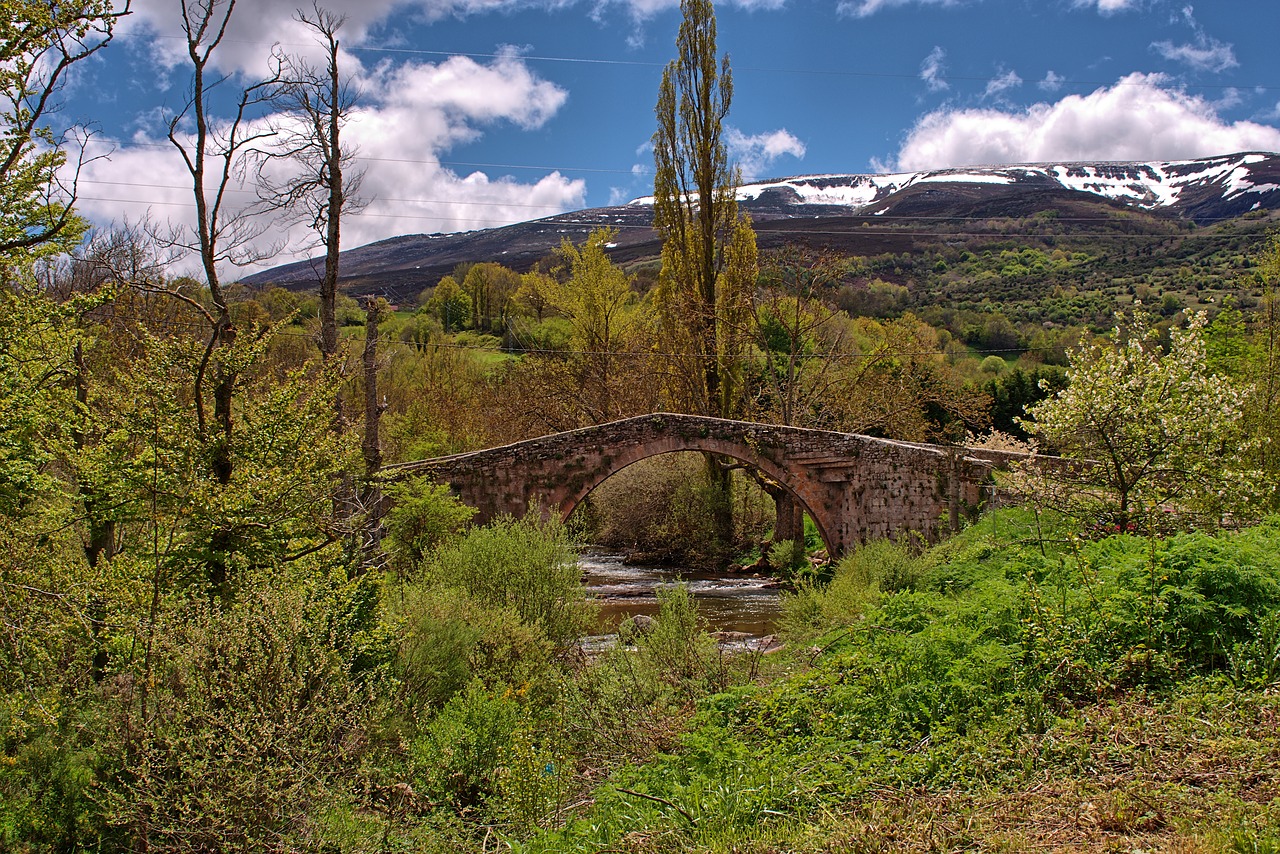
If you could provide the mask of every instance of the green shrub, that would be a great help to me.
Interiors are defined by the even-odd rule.
[[[558,733],[544,721],[537,721],[526,716],[514,732],[506,748],[504,769],[500,777],[500,810],[515,837],[526,838],[538,830],[555,824],[560,807],[564,805],[572,778],[572,767],[556,737]]]
[[[1280,557],[1275,548],[1277,524],[1273,521],[1236,534],[1182,534],[1164,540],[1118,535],[1088,544],[1075,554],[1040,563],[1038,569],[1027,573],[1027,585],[1022,597],[1027,614],[1024,644],[1027,683],[1056,701],[1074,701],[1135,684],[1160,685],[1188,672],[1211,672],[1243,668],[1246,672],[1265,673],[1269,647],[1267,615],[1280,609]]]
[[[292,583],[243,591],[233,604],[213,607],[203,599],[176,606],[162,615],[165,628],[153,642],[154,677],[144,696],[126,683],[117,687],[116,729],[101,739],[100,749],[111,752],[120,767],[97,785],[95,798],[104,810],[107,824],[129,838],[131,850],[256,850],[305,847],[316,840],[318,816],[349,800],[377,711],[368,688],[351,677],[348,659],[338,650],[339,627],[348,622],[351,600],[344,585],[323,581],[307,585]]]
[[[786,576],[790,576],[803,567],[807,566],[804,545],[803,541],[783,540],[773,544],[769,551],[769,563],[770,567]]]
[[[500,771],[520,720],[519,705],[513,697],[495,695],[478,682],[473,682],[452,698],[409,747],[414,774],[413,788],[419,797],[459,813],[481,809],[498,793]]]
[[[1239,684],[1263,689],[1280,682],[1280,609],[1257,616],[1251,639],[1235,644],[1229,657],[1232,678]]]
[[[1009,368],[1008,362],[1003,358],[997,355],[990,355],[983,359],[978,369],[985,374],[992,374],[997,375],[1005,373]]]
[[[404,576],[410,574],[434,548],[443,543],[471,519],[476,510],[463,504],[451,494],[447,485],[435,484],[421,477],[410,480],[386,485],[382,491],[393,503],[384,520],[386,531],[383,546],[391,558],[393,566]]]
[[[659,612],[652,630],[638,637],[636,644],[640,653],[654,664],[661,677],[672,682],[688,696],[696,696],[722,689],[725,685],[726,672],[716,642],[707,635],[703,628],[694,597],[683,583],[657,589]]]
[[[686,715],[691,702],[726,687],[730,672],[715,640],[703,631],[693,597],[683,585],[658,589],[660,609],[654,625],[645,633],[635,632],[635,647],[614,646],[576,677],[563,699],[565,725],[587,764],[608,765],[627,759],[638,759],[669,746],[678,729],[675,724]]]
[[[511,607],[483,605],[456,588],[425,588],[410,590],[399,607],[404,625],[395,669],[405,695],[415,709],[440,707],[474,679],[492,689],[507,685],[521,690],[545,675],[551,666],[551,646],[538,627],[525,624]]]
[[[858,547],[838,562],[828,585],[808,584],[799,586],[795,593],[784,597],[782,625],[785,634],[794,640],[805,640],[829,630],[850,624],[857,620],[886,593],[911,590],[921,583],[927,570],[925,562],[913,554],[909,546],[887,540],[875,540]]]
[[[520,520],[505,516],[487,525],[471,529],[459,539],[438,549],[426,563],[426,580],[433,585],[456,588],[483,605],[511,608],[525,624],[537,627],[552,643],[563,644],[576,640],[594,625],[594,615],[581,583],[581,573],[575,548],[563,524],[554,518],[541,519],[536,507]]]

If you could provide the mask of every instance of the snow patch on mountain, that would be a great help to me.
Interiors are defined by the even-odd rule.
[[[1225,200],[1249,194],[1263,195],[1280,189],[1272,180],[1256,179],[1253,167],[1268,165],[1272,172],[1265,177],[1274,180],[1275,154],[1252,152],[1198,160],[1142,162],[1089,162],[947,169],[913,173],[808,175],[750,183],[737,188],[739,201],[756,201],[765,195],[790,199],[790,204],[843,206],[857,210],[874,205],[899,192],[919,184],[984,184],[1009,185],[1035,183],[1055,184],[1066,189],[1093,194],[1148,210],[1176,207],[1188,201],[1189,191],[1215,190]],[[631,205],[653,205],[652,196],[635,199]]]

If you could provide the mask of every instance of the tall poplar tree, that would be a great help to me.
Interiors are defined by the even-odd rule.
[[[702,416],[729,417],[738,414],[742,388],[742,365],[751,319],[751,294],[758,270],[755,237],[748,218],[739,211],[736,199],[737,171],[730,165],[722,132],[732,97],[732,76],[727,55],[716,61],[716,20],[710,0],[682,0],[683,19],[677,39],[678,55],[664,70],[656,111],[658,128],[654,136],[655,161],[654,224],[664,242],[656,302],[669,351],[676,354],[670,388],[675,405]]]
[[[739,414],[742,398],[744,363],[752,319],[751,296],[757,273],[757,245],[749,219],[739,211],[736,199],[737,171],[730,164],[723,135],[732,96],[732,75],[727,55],[717,60],[715,14],[710,0],[681,0],[683,19],[677,38],[678,56],[664,70],[656,110],[654,224],[663,241],[662,262],[655,303],[666,349],[671,353],[668,391],[676,407],[696,414],[725,418]],[[713,456],[707,455],[707,472],[716,502],[714,512],[717,537],[727,546],[732,534],[732,517],[728,498],[729,469]]]

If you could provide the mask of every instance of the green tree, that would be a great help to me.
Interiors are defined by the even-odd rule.
[[[737,173],[730,165],[723,135],[734,87],[727,55],[717,64],[715,15],[710,0],[682,0],[683,19],[677,39],[678,57],[664,69],[656,111],[658,128],[653,138],[655,157],[654,226],[663,240],[662,265],[655,299],[663,332],[673,353],[672,393],[678,406],[698,414],[731,418],[741,404],[743,357],[750,337],[750,296],[757,274],[757,249],[749,218],[739,211],[736,197]]]
[[[118,19],[129,12],[128,0],[119,7],[110,0],[80,0],[52,3],[47,0],[10,0],[0,5],[0,265],[47,254],[69,251],[82,237],[88,225],[72,212],[76,191],[74,180],[60,177],[66,164],[65,138],[46,122],[57,107],[57,97],[72,66],[87,59],[110,43]]]
[[[725,419],[740,413],[744,397],[745,354],[751,338],[751,295],[757,276],[757,246],[749,218],[740,213],[736,199],[737,169],[731,168],[723,135],[734,87],[727,55],[717,62],[716,21],[711,0],[681,0],[683,19],[677,37],[678,56],[664,70],[656,108],[654,226],[662,240],[662,265],[654,298],[664,348],[669,354],[665,385],[676,409]],[[715,514],[717,535],[727,547],[732,531],[728,467],[710,454],[707,458],[708,481],[720,498]]]
[[[1263,285],[1263,296],[1252,319],[1253,339],[1251,351],[1246,360],[1246,378],[1253,392],[1252,405],[1246,414],[1249,432],[1258,439],[1257,447],[1260,464],[1272,482],[1271,505],[1280,504],[1280,491],[1276,487],[1280,482],[1280,234],[1273,234],[1257,265],[1257,273]]]
[[[1260,480],[1243,423],[1248,401],[1245,391],[1227,377],[1212,374],[1206,367],[1205,316],[1198,312],[1183,329],[1172,329],[1169,352],[1162,351],[1158,335],[1142,314],[1136,314],[1128,330],[1117,328],[1113,341],[1095,341],[1072,353],[1067,388],[1027,409],[1031,418],[1022,424],[1046,448],[1077,462],[1075,466],[1044,467],[1038,481],[1043,495],[1078,518],[1125,528],[1155,523],[1152,514],[1174,514],[1213,525],[1250,518],[1260,491]]]
[[[454,277],[448,274],[440,279],[426,305],[427,310],[438,317],[445,332],[456,332],[464,328],[471,316],[472,308],[471,298],[463,291]]]
[[[521,285],[521,277],[513,271],[494,262],[485,262],[471,266],[462,282],[462,288],[471,301],[471,324],[476,330],[498,332],[505,331],[511,300]]]
[[[582,391],[582,405],[589,423],[604,423],[622,416],[619,386],[626,381],[618,366],[618,355],[626,349],[629,338],[640,330],[645,318],[635,306],[636,300],[629,277],[608,258],[604,247],[617,237],[616,229],[601,228],[594,231],[580,248],[565,238],[558,252],[561,263],[556,271],[560,276],[543,282],[543,289],[549,305],[568,320],[572,329],[570,343],[580,367],[577,385]]]
[[[829,357],[844,346],[844,329],[836,313],[821,301],[822,294],[833,289],[847,270],[847,262],[829,253],[816,253],[790,245],[770,255],[762,270],[756,325],[759,347],[765,359],[763,404],[757,412],[769,419],[786,425],[813,426],[811,414],[831,392],[837,373],[832,369],[837,361]]]

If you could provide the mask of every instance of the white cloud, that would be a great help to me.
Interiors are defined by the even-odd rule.
[[[1280,150],[1280,128],[1254,122],[1228,122],[1222,119],[1211,102],[1167,85],[1167,79],[1160,75],[1131,74],[1112,85],[1085,95],[1069,95],[1054,103],[1040,103],[1019,111],[995,109],[937,110],[920,118],[899,151],[893,168],[910,171],[968,165],[1053,161],[1177,159],[1203,157],[1248,150]]]
[[[945,51],[939,46],[935,46],[930,53],[921,64],[920,77],[931,92],[940,92],[948,89],[949,85],[944,77],[945,69],[944,63]]]
[[[838,13],[858,17],[867,17],[884,9],[912,5],[929,5],[947,7],[961,5],[957,0],[841,0],[837,6]]]
[[[1234,53],[1233,46],[1208,36],[1194,16],[1194,6],[1186,5],[1180,10],[1180,14],[1174,19],[1174,23],[1182,22],[1191,29],[1194,35],[1194,43],[1176,45],[1167,40],[1152,43],[1150,47],[1167,60],[1183,63],[1198,71],[1222,72],[1239,65]]]
[[[986,85],[983,98],[991,98],[997,96],[1008,90],[1022,85],[1023,79],[1014,71],[1010,70],[989,81]]]
[[[1076,0],[1075,6],[1091,8],[1096,7],[1101,14],[1107,15],[1135,8],[1139,5],[1139,0]]]
[[[258,77],[267,73],[271,45],[279,44],[291,53],[319,52],[311,32],[294,20],[297,10],[309,6],[296,0],[252,0],[252,6],[241,1],[231,16],[224,39],[213,54],[213,67],[226,72],[239,72]],[[179,4],[170,0],[134,0],[131,15],[124,20],[119,30],[123,41],[145,44],[166,75],[177,70],[180,74],[188,60]],[[335,14],[347,16],[347,20],[340,33],[343,44],[355,45],[364,42],[371,27],[392,10],[396,0],[346,0],[324,6]],[[352,69],[359,67],[358,57],[343,54],[343,66]],[[226,8],[226,0],[213,0],[219,13]]]
[[[442,138],[459,129],[468,138],[476,123],[507,119],[528,130],[545,123],[567,100],[567,92],[555,85],[538,79],[512,49],[504,49],[487,66],[467,57],[455,56],[437,64],[415,63],[383,67],[362,82],[365,92],[383,92],[378,111],[395,113],[403,122],[402,133],[412,128],[414,119],[421,116],[427,120],[453,119],[448,130],[439,131]]]
[[[407,13],[430,23],[446,18],[525,9],[558,10],[581,4],[589,14],[600,18],[610,6],[625,9],[633,19],[643,22],[666,10],[679,8],[679,0],[537,0],[327,0],[322,4],[327,11],[347,18],[341,34],[344,47],[366,46],[371,33],[394,14]],[[240,0],[228,26],[226,37],[214,55],[214,64],[219,70],[259,75],[266,72],[269,47],[278,43],[291,53],[306,53],[315,49],[311,33],[294,19],[299,8],[308,8],[311,4],[297,0]],[[168,71],[187,62],[186,47],[181,35],[181,14],[176,0],[134,0],[133,12],[121,28],[122,37],[145,41],[162,69]],[[730,0],[730,5],[752,11],[782,9],[788,0]],[[356,67],[359,58],[354,55],[346,57],[347,67]],[[219,9],[225,8],[226,0],[212,0]],[[643,33],[633,33],[633,41],[643,42]]]
[[[1222,90],[1221,96],[1211,102],[1216,110],[1227,110],[1235,108],[1244,104],[1244,98],[1240,90],[1234,87],[1227,87]]]
[[[745,179],[754,179],[762,176],[778,158],[787,155],[802,159],[807,148],[800,140],[784,129],[750,136],[744,134],[736,128],[728,128],[725,133],[725,142],[730,158],[736,161]]]
[[[1042,90],[1048,92],[1054,92],[1059,90],[1065,81],[1065,78],[1052,70],[1049,70],[1044,78],[1036,85]]]
[[[837,6],[838,13],[859,17],[867,17],[883,10],[910,5],[951,7],[967,5],[971,0],[840,0]],[[1085,8],[1096,8],[1101,14],[1108,15],[1137,7],[1142,0],[1074,0],[1073,6]]]
[[[1183,63],[1198,71],[1220,72],[1239,66],[1232,46],[1200,34],[1194,44],[1175,45],[1169,41],[1153,42],[1150,47],[1166,59]]]
[[[351,247],[403,233],[471,230],[532,219],[584,206],[586,184],[554,172],[532,180],[459,173],[439,161],[454,145],[478,138],[492,126],[509,123],[526,130],[540,127],[556,113],[568,96],[564,90],[535,76],[516,54],[508,51],[486,65],[458,56],[436,64],[413,63],[379,68],[363,79],[365,100],[346,126],[343,139],[359,151],[356,166],[365,170],[361,193],[372,200],[364,211],[344,221],[344,245]],[[187,223],[191,216],[190,180],[172,148],[159,135],[141,136],[119,143],[109,160],[94,161],[84,170],[80,211],[97,223],[138,219],[150,210],[153,219]],[[284,238],[295,248],[311,239],[305,229],[282,230],[276,226],[261,243]],[[247,207],[255,197],[247,186],[230,197]],[[123,198],[139,199],[131,204],[111,200]]]

